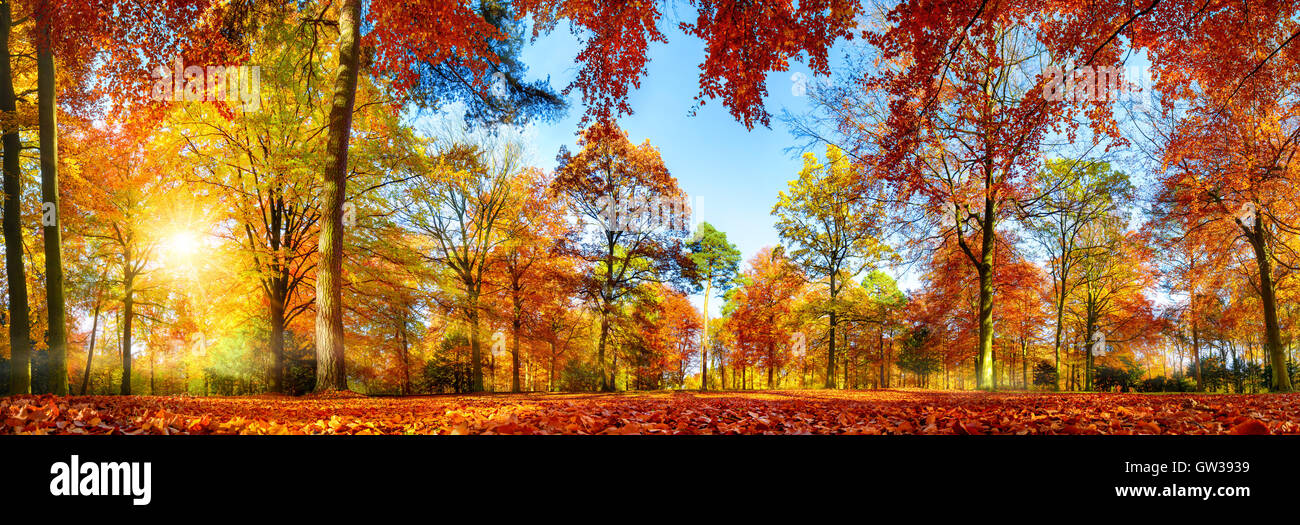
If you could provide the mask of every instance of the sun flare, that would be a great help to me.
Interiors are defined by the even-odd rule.
[[[191,266],[195,256],[201,248],[201,242],[198,234],[191,231],[179,231],[168,236],[163,243],[163,249],[167,265],[175,268]]]

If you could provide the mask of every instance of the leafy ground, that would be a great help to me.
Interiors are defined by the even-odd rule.
[[[275,396],[229,397],[71,396],[20,396],[0,398],[0,434],[738,434],[1300,434],[1300,394],[1259,395],[1021,394],[885,390],[881,391],[796,391],[717,393],[549,394],[396,397],[370,398],[347,393],[299,398]]]

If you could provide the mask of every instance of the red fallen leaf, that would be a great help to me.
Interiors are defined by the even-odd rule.
[[[1267,426],[1256,419],[1251,418],[1246,421],[1234,426],[1230,429],[1229,434],[1236,435],[1269,435],[1271,433]]]
[[[1160,434],[1161,430],[1160,426],[1154,422],[1140,422],[1135,426],[1139,429],[1147,431],[1154,434]]]
[[[951,428],[953,429],[956,434],[961,435],[971,435],[971,432],[963,422],[959,420],[955,420]]]

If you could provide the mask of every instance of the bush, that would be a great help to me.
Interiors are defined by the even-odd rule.
[[[562,391],[597,391],[600,386],[600,373],[595,365],[586,363],[579,360],[570,360],[559,374],[559,386]]]
[[[1133,387],[1136,382],[1136,376],[1135,372],[1141,373],[1136,370],[1128,370],[1123,368],[1107,366],[1103,366],[1094,367],[1094,385],[1096,389],[1104,391],[1111,391],[1117,389],[1121,391],[1128,391]]]
[[[441,355],[437,355],[427,361],[423,370],[422,377],[414,381],[418,390],[430,393],[460,393],[468,391],[471,371],[468,364],[455,362]]]
[[[1293,387],[1297,384],[1297,379],[1300,379],[1300,368],[1294,361],[1288,361],[1287,364],[1288,375],[1290,376]],[[1262,380],[1262,384],[1267,387],[1272,384],[1272,368],[1271,363],[1265,365],[1260,376]]]
[[[1137,390],[1141,392],[1190,392],[1194,390],[1194,383],[1188,378],[1181,376],[1177,376],[1169,378],[1162,376],[1158,376],[1141,381],[1136,386]]]
[[[1049,387],[1055,386],[1057,380],[1058,374],[1055,366],[1046,361],[1040,361],[1034,366],[1033,379],[1034,385]]]
[[[1158,376],[1144,380],[1136,386],[1139,392],[1164,392],[1166,387],[1166,378],[1163,376]]]

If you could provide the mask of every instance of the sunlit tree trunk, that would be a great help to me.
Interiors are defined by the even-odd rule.
[[[471,374],[471,392],[484,392],[483,372],[482,368],[480,332],[481,331],[478,305],[478,293],[471,289],[468,299],[470,304],[467,314],[470,326],[470,344]]]
[[[339,39],[337,49],[339,62],[336,70],[326,147],[319,249],[320,261],[318,265],[316,303],[317,308],[316,331],[317,391],[348,389],[345,365],[343,318],[341,290],[343,209],[346,191],[348,147],[360,65],[360,0],[343,0],[339,9]]]
[[[93,358],[93,354],[95,347],[101,307],[101,303],[97,300],[95,304],[93,318],[91,334],[87,352],[87,356],[82,385],[81,384],[80,395],[86,395],[91,374]]]
[[[270,350],[273,361],[271,377],[271,391],[278,393],[284,393],[283,381],[284,373],[284,348],[285,318],[284,303],[282,299],[273,296],[269,304],[270,316]],[[280,280],[276,279],[277,285]]]
[[[977,388],[996,389],[993,374],[993,276],[995,237],[994,199],[986,197],[983,217],[981,219],[981,255],[977,268],[979,279],[979,366],[977,382]]]
[[[830,389],[835,388],[835,381],[834,374],[835,370],[836,332],[837,316],[833,306],[829,314],[829,332],[828,349],[827,368],[824,385],[825,388]],[[832,303],[834,303],[836,296],[836,272],[832,271],[829,278],[830,284],[830,292],[829,296]]]
[[[131,395],[132,335],[133,311],[134,299],[133,295],[134,275],[132,271],[131,253],[129,247],[124,247],[123,265],[124,269],[124,288],[122,318],[122,335],[121,339],[122,349],[122,379],[120,391],[121,395]]]
[[[1290,392],[1292,388],[1287,362],[1287,357],[1281,340],[1280,329],[1277,313],[1277,304],[1274,281],[1273,283],[1271,257],[1265,237],[1267,233],[1263,226],[1263,217],[1257,214],[1254,230],[1249,238],[1255,254],[1260,278],[1259,287],[1264,316],[1265,332],[1265,341],[1272,373],[1270,389],[1277,392]]]
[[[707,356],[708,348],[708,318],[709,314],[708,305],[709,298],[711,294],[711,289],[712,279],[706,281],[705,293],[703,301],[703,328],[701,331],[701,356]],[[701,358],[702,371],[701,378],[701,385],[700,389],[704,391],[708,390],[708,371],[707,358]]]
[[[521,392],[520,377],[520,347],[519,342],[520,338],[521,326],[522,306],[516,306],[516,314],[512,324],[512,392],[517,393]]]
[[[403,380],[401,392],[405,395],[410,395],[412,392],[409,359],[409,347],[408,324],[405,312],[401,321],[399,337],[401,346],[401,363],[403,376]]]
[[[20,201],[22,193],[20,155],[22,147],[17,124],[10,120],[0,136],[3,148],[3,225],[6,256],[6,270],[9,300],[10,380],[10,394],[26,394],[31,392],[31,345],[26,276],[24,266]],[[0,96],[0,111],[10,118],[16,114],[16,95],[14,90],[9,41],[12,32],[12,17],[10,3],[4,0],[0,5],[0,56]]]

